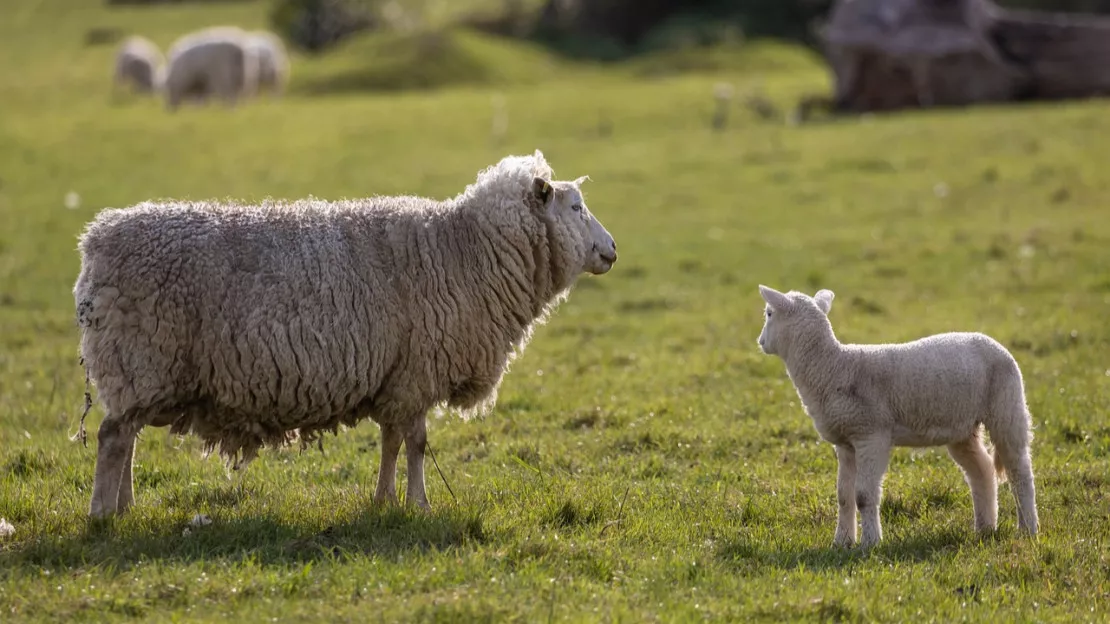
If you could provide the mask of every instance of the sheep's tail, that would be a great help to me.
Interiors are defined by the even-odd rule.
[[[84,408],[80,420],[78,430],[70,439],[75,442],[79,440],[86,449],[87,447],[87,432],[85,422],[87,416],[92,406],[90,378],[88,368],[85,363],[84,357],[80,357],[80,364],[84,368],[85,374]]]

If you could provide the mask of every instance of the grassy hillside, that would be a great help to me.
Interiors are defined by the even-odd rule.
[[[146,34],[163,46],[189,28],[217,23],[264,25],[265,2],[118,9],[72,0],[17,0],[0,23],[0,513],[16,530],[0,540],[0,621],[78,620],[285,621],[681,621],[711,618],[734,621],[1106,621],[1110,591],[1110,251],[1109,119],[1103,102],[924,113],[798,126],[760,121],[737,101],[725,132],[710,131],[713,87],[723,81],[786,106],[802,94],[826,89],[827,76],[803,54],[768,45],[691,61],[656,58],[656,66],[579,67],[525,47],[452,30],[445,35],[487,79],[398,84],[407,40],[391,34],[351,41],[328,58],[294,58],[294,90],[284,99],[167,113],[156,100],[109,98],[112,46],[85,46],[89,28],[116,27]],[[484,165],[540,147],[564,180],[590,174],[587,202],[618,242],[622,256],[610,275],[584,278],[506,377],[495,413],[483,420],[432,419],[429,439],[457,502],[428,462],[429,515],[372,506],[379,447],[372,422],[325,441],[325,452],[266,452],[242,475],[229,480],[216,458],[201,459],[197,441],[150,428],[138,444],[135,512],[103,527],[85,523],[96,447],[72,443],[84,393],[71,291],[78,270],[75,237],[99,209],[159,197],[340,197],[394,193],[455,195]],[[835,457],[804,415],[780,361],[760,354],[755,342],[763,320],[757,285],[837,292],[831,322],[844,342],[898,341],[946,330],[983,330],[1010,346],[1023,369],[1036,425],[1034,455],[1043,534],[1035,541],[1016,535],[1014,500],[1002,487],[999,534],[981,541],[972,532],[971,501],[959,471],[941,449],[894,452],[883,501],[884,545],[867,555],[830,549],[835,521]],[[510,128],[500,144],[490,136],[494,95],[504,98]],[[311,89],[345,77],[373,77],[359,89]],[[211,526],[187,527],[197,513],[211,516]]]

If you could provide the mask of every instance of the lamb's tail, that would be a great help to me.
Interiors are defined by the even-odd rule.
[[[1006,470],[1000,455],[994,447],[993,440],[992,442],[992,447],[989,452],[990,452],[997,477],[997,480],[999,484],[1005,483],[1007,479],[1007,475]]]
[[[992,459],[999,482],[1005,482],[1008,476],[1006,466],[1013,466],[1024,455],[1028,454],[1033,435],[1031,418],[1025,399],[1022,377],[1016,363],[1010,359],[1005,366],[996,367],[989,415],[984,423],[990,434]]]

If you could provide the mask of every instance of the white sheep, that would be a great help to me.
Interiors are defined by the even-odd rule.
[[[873,546],[882,540],[879,512],[883,481],[893,446],[924,447],[946,445],[951,458],[961,467],[972,494],[976,531],[993,531],[997,524],[997,486],[1008,474],[1017,503],[1018,525],[1030,534],[1037,533],[1038,523],[1031,455],[1031,418],[1025,402],[1022,374],[1014,358],[1000,343],[982,333],[944,333],[901,344],[856,345],[839,343],[827,318],[835,294],[822,289],[813,297],[794,291],[784,294],[760,284],[759,290],[766,304],[764,326],[758,341],[763,352],[782,358],[804,408],[822,438],[835,445],[838,461],[837,494],[839,509],[834,545],[850,546],[856,541],[856,509],[861,515],[863,548]],[[981,424],[990,433],[994,459],[982,442]]]
[[[258,92],[268,91],[276,95],[284,93],[288,83],[290,71],[290,65],[286,48],[280,37],[268,31],[255,31],[247,33],[247,43],[254,51],[259,60],[258,85]]]
[[[246,32],[236,27],[220,26],[207,28],[182,36],[169,48],[164,88],[167,108],[172,111],[185,101],[204,102],[213,97],[219,97],[227,106],[234,106],[241,98],[253,96],[257,89],[260,64],[257,50],[248,44],[249,38]]]
[[[605,274],[617,260],[615,240],[585,206],[579,180],[559,183],[539,150],[531,157],[507,157],[484,171],[459,196],[443,201],[407,196],[329,202],[314,200],[256,205],[189,202],[148,203],[100,212],[80,239],[81,270],[74,288],[83,362],[106,414],[98,431],[99,443],[90,515],[102,516],[126,510],[133,502],[131,463],[136,435],[145,426],[170,426],[174,433],[194,433],[238,467],[264,446],[280,446],[299,436],[305,445],[327,432],[371,418],[381,426],[382,452],[375,501],[395,501],[396,461],[403,440],[408,454],[407,502],[428,508],[423,471],[427,410],[443,403],[467,415],[491,407],[508,365],[583,272]]]
[[[117,88],[129,85],[133,93],[151,94],[159,89],[162,81],[165,61],[162,53],[156,44],[143,36],[133,35],[126,38],[118,49],[114,67],[113,86]]]

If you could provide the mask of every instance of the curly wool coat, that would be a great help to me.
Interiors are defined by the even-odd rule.
[[[415,197],[383,197],[337,202],[311,200],[255,206],[203,203],[153,203],[102,211],[80,239],[82,268],[74,290],[85,366],[107,415],[101,427],[101,446],[124,445],[121,451],[102,448],[99,455],[132,453],[134,432],[146,425],[171,426],[174,432],[193,432],[236,464],[251,459],[261,446],[286,444],[299,434],[304,441],[370,417],[383,426],[383,438],[399,427],[409,448],[422,446],[425,411],[440,403],[470,412],[492,403],[507,365],[582,272],[605,273],[616,259],[614,240],[584,207],[577,182],[547,182],[552,171],[539,152],[533,157],[509,157],[484,172],[458,197],[441,202]],[[392,496],[392,485],[379,481],[379,497]],[[109,491],[100,508],[117,506]],[[104,425],[122,430],[123,445]],[[407,439],[414,426],[418,440]]]

